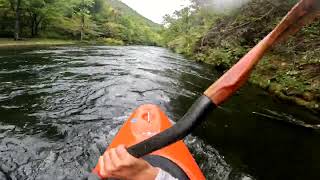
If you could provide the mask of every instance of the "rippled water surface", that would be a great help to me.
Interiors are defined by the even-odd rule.
[[[117,47],[91,46],[93,47],[64,47],[10,50],[0,50],[0,179],[79,179],[94,166],[99,156],[108,145],[119,128],[134,108],[145,103],[159,104],[172,120],[178,120],[192,103],[210,83],[219,76],[210,66],[193,62],[162,48],[137,46]],[[207,121],[198,128],[193,135],[185,140],[208,179],[315,179],[319,179],[320,161],[319,130],[302,128],[287,122],[299,122],[303,120],[315,125],[319,120],[319,114],[310,112],[303,108],[281,102],[265,93],[261,89],[247,85],[226,104],[208,116]]]

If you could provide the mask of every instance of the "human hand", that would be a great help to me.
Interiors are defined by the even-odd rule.
[[[144,160],[136,158],[129,154],[126,149],[124,145],[121,145],[116,148],[113,148],[105,152],[99,159],[100,170],[100,174],[104,178],[113,178],[127,180],[154,180],[159,172],[159,169],[154,167]]]

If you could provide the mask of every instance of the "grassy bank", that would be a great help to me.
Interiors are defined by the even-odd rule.
[[[116,46],[122,46],[129,45],[131,44],[127,44],[121,40],[116,39],[112,38],[102,38],[90,40],[76,41],[78,40],[72,40],[52,39],[42,38],[22,39],[24,40],[15,41],[12,39],[4,38],[0,38],[0,48],[20,47],[23,46],[47,46],[68,45],[95,45]]]
[[[77,41],[69,40],[48,39],[25,39],[17,41],[15,41],[12,39],[0,39],[0,48],[14,47],[17,46],[43,46],[60,45],[70,45],[78,43]]]
[[[271,94],[283,100],[304,106],[311,110],[320,113],[320,107],[320,49],[311,49],[303,53],[291,55],[281,53],[273,52],[268,53],[263,59],[255,68],[249,79],[250,83],[257,85],[269,92]],[[208,49],[207,54],[196,54],[192,57],[198,61],[212,64],[219,70],[225,70],[231,67],[235,59],[239,59],[243,54],[234,54],[234,51],[219,50],[215,49],[214,50]]]
[[[293,58],[273,54],[269,53],[262,61],[262,62],[258,64],[250,78],[250,82],[259,86],[265,89],[271,93],[282,99],[304,106],[315,111],[320,112],[320,65],[319,58],[317,61],[316,57],[312,58],[313,62],[307,62],[300,60],[304,58],[303,56],[291,57]]]
[[[283,52],[282,49],[278,51],[275,49],[267,54],[254,70],[249,80],[250,83],[257,85],[268,91],[270,93],[286,101],[292,102],[305,107],[319,113],[320,111],[320,48],[313,47],[303,52]],[[214,65],[216,68],[225,70],[231,67],[244,53],[240,53],[230,50],[213,48],[215,49],[209,49],[193,56],[198,61],[202,61]],[[285,45],[281,45],[276,48],[283,48],[287,51],[287,47]],[[235,47],[235,49],[240,49],[243,47]],[[242,52],[248,51],[250,49],[247,49]]]

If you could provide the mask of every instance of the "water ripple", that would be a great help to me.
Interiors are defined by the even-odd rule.
[[[180,56],[161,48],[137,46],[117,47],[94,46],[90,47],[74,47],[70,46],[33,50],[21,50],[9,56],[2,56],[0,64],[0,119],[0,179],[63,179],[78,179],[93,168],[98,158],[110,142],[122,124],[134,109],[143,103],[152,103],[160,105],[172,118],[177,113],[173,111],[181,99],[193,100],[212,79],[211,69],[184,59]],[[224,179],[230,176],[230,167],[213,147],[206,145],[199,140],[186,140],[209,179]],[[208,159],[211,163],[206,163],[203,159]]]

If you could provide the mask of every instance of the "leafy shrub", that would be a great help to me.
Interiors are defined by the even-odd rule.
[[[110,38],[103,38],[99,40],[101,41],[99,42],[103,42],[101,43],[108,45],[113,45],[118,46],[116,45],[120,46],[126,44],[121,40]]]

